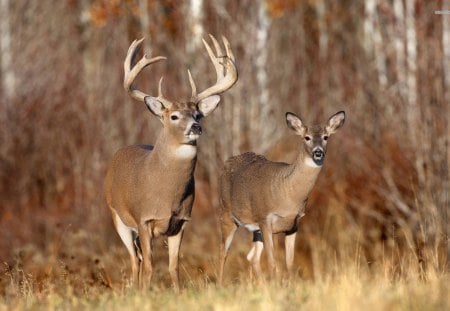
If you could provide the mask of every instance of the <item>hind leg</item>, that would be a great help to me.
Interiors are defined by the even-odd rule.
[[[268,263],[271,277],[275,277],[277,272],[276,259],[275,261],[274,250],[273,237],[273,233],[270,227],[264,224],[265,225],[261,225],[261,228],[264,239],[264,244],[266,248],[266,252],[268,259]]]
[[[219,284],[221,284],[223,280],[223,276],[225,263],[228,255],[228,252],[237,229],[237,226],[230,218],[222,216],[221,219],[221,233],[220,256],[220,263],[219,280]]]
[[[254,231],[253,232],[253,243],[252,247],[247,256],[247,260],[251,263],[252,266],[250,271],[254,273],[257,279],[260,280],[262,275],[261,271],[260,260],[262,252],[264,247],[262,234],[260,230],[256,230]]]
[[[116,229],[122,241],[126,247],[129,253],[131,261],[132,277],[133,285],[136,286],[138,282],[139,276],[139,263],[134,243],[133,230],[129,227],[124,224],[116,212],[112,209],[111,209],[113,216],[113,221]]]

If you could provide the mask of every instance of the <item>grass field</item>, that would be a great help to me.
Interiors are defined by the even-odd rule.
[[[296,259],[297,272],[292,276],[287,276],[283,269],[282,239],[276,239],[277,255],[280,272],[277,279],[259,282],[251,280],[249,266],[245,258],[251,242],[250,235],[244,231],[237,234],[227,263],[224,286],[217,286],[216,281],[218,258],[217,235],[212,220],[203,226],[197,225],[204,216],[198,215],[187,228],[181,252],[180,269],[182,291],[177,295],[171,288],[169,275],[167,271],[167,251],[163,238],[155,242],[155,267],[151,289],[147,292],[140,292],[130,288],[128,255],[109,222],[101,226],[93,233],[77,228],[60,228],[49,234],[46,250],[31,244],[12,250],[14,260],[3,264],[0,281],[0,310],[132,310],[137,309],[152,310],[354,310],[450,310],[450,276],[432,255],[425,270],[419,265],[415,254],[406,252],[400,257],[398,252],[386,249],[384,256],[370,265],[360,248],[345,248],[339,257],[321,241],[315,241],[316,246],[310,256],[303,256],[302,243],[311,243],[302,236],[298,236]],[[267,270],[265,258],[263,254],[263,269]]]
[[[299,278],[283,281],[272,281],[261,284],[250,283],[245,279],[220,287],[202,280],[190,280],[184,290],[178,295],[168,288],[162,288],[157,283],[149,293],[143,293],[116,288],[76,295],[77,290],[71,287],[50,289],[44,293],[37,293],[31,283],[22,283],[16,288],[18,296],[0,302],[0,309],[5,310],[39,309],[54,310],[128,310],[141,309],[174,310],[178,309],[189,310],[448,310],[450,306],[450,279],[448,275],[428,274],[426,281],[416,276],[393,281],[387,275],[370,276],[360,274],[351,269],[346,271],[341,271],[338,275],[314,281],[306,281]],[[46,284],[51,288],[52,284]]]

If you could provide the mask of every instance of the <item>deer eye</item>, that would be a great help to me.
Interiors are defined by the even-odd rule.
[[[305,141],[310,141],[311,139],[311,137],[309,136],[305,136],[304,140],[305,138]]]
[[[175,120],[174,121],[179,119],[180,118],[176,115],[171,115],[170,119],[171,117],[171,120]]]
[[[326,136],[323,136],[323,140],[326,141],[328,140],[328,136],[324,135]]]

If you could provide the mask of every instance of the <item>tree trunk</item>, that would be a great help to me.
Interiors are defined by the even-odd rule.
[[[0,0],[0,64],[1,82],[4,95],[7,103],[15,96],[15,87],[16,81],[13,66],[11,43],[10,13],[9,7],[10,3],[9,0]]]
[[[269,119],[270,110],[269,89],[268,83],[269,79],[267,71],[268,53],[268,33],[271,25],[271,21],[267,11],[266,3],[263,1],[259,4],[257,20],[257,25],[255,53],[256,80],[258,92],[257,96],[251,105],[250,134],[257,138],[251,141],[252,148],[261,154],[268,150],[272,141],[267,137],[271,135],[272,130],[271,123]]]
[[[444,211],[444,224],[445,236],[447,248],[447,267],[449,267],[450,261],[450,221],[449,217],[450,199],[450,175],[449,177],[450,169],[450,115],[449,117],[450,110],[448,104],[450,101],[450,16],[441,16],[443,25],[442,34],[443,56],[443,64],[442,62],[444,79],[444,102],[447,103],[445,114],[447,117],[446,127],[447,125],[447,134],[445,140],[446,151],[445,149],[447,162],[446,166],[447,174],[443,185],[446,190],[445,193],[446,197],[443,209]]]
[[[202,37],[204,32],[203,25],[203,0],[189,0],[189,6],[187,16],[187,28],[188,32],[186,35],[186,49],[189,54],[196,52],[201,42]]]
[[[381,86],[385,86],[387,83],[387,78],[385,61],[385,57],[382,37],[379,26],[379,20],[378,16],[377,9],[378,0],[367,0],[365,3],[365,11],[366,17],[364,25],[365,38],[365,47],[367,52],[373,51],[373,55],[378,73],[378,81]]]

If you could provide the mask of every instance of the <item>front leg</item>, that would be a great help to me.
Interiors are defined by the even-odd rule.
[[[179,292],[179,254],[184,228],[185,224],[190,218],[190,216],[194,199],[194,190],[192,187],[190,195],[189,193],[182,202],[179,208],[176,208],[171,217],[166,234],[168,235],[169,268],[169,272],[172,280],[173,286],[176,292]]]
[[[292,233],[286,233],[285,238],[285,250],[286,262],[287,270],[289,275],[292,275],[293,269],[294,257],[295,243],[296,235],[296,231]]]
[[[184,224],[183,224],[180,231],[175,235],[169,236],[168,239],[169,264],[169,271],[175,291],[179,293],[179,252],[183,234],[184,228]]]
[[[273,277],[276,275],[276,270],[277,270],[275,257],[274,254],[273,237],[273,233],[271,228],[269,225],[263,224],[265,225],[261,225],[261,230],[263,235],[264,241],[264,245],[266,249],[266,253],[268,257],[268,261],[270,272],[270,276]]]
[[[139,285],[140,289],[146,289],[149,287],[152,275],[152,234],[150,228],[150,222],[145,222],[138,225],[138,233],[140,241],[142,253],[143,260],[140,267],[139,280]]]

